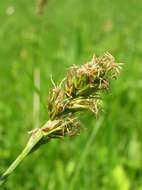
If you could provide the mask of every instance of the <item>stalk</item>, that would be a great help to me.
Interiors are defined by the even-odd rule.
[[[32,150],[35,146],[43,137],[43,132],[40,130],[38,130],[29,140],[26,146],[22,152],[16,159],[9,167],[1,177],[0,180],[0,185],[1,185],[6,181],[9,176],[21,162]]]
[[[10,175],[17,167],[23,160],[26,156],[35,151],[39,146],[48,142],[49,142],[50,138],[54,138],[54,135],[57,139],[57,137],[61,137],[61,135],[63,135],[70,131],[71,131],[70,125],[71,126],[73,122],[75,122],[76,121],[72,120],[69,119],[65,121],[67,122],[63,122],[61,120],[56,120],[52,121],[50,120],[44,124],[41,128],[37,128],[30,132],[28,133],[32,134],[27,144],[24,149],[21,153],[16,159],[9,167],[0,178],[0,187],[5,182]],[[61,121],[62,123],[61,125]]]
[[[48,132],[47,131],[48,131],[47,129],[49,128],[48,123],[49,125],[49,120],[42,128],[38,128],[33,130],[34,131],[32,131],[28,133],[32,133],[32,134],[27,144],[21,153],[16,159],[9,167],[0,178],[0,185],[1,185],[6,181],[9,176],[23,160],[24,158],[32,152],[36,150],[34,150],[36,146],[37,144],[38,146],[38,144],[43,138],[44,137],[48,136],[48,133],[51,134],[49,133],[53,132],[53,129]],[[45,130],[46,132],[44,132]]]

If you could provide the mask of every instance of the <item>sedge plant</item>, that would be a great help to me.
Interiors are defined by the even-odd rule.
[[[35,129],[30,132],[31,136],[23,151],[3,174],[0,179],[0,183],[1,185],[5,182],[8,177],[26,156],[33,152],[37,149],[43,144],[48,143],[51,139],[58,138],[62,138],[66,136],[75,136],[79,134],[82,127],[81,123],[76,113],[81,112],[87,110],[93,112],[96,116],[102,104],[101,93],[109,90],[110,83],[113,78],[117,78],[120,72],[121,64],[116,63],[114,58],[110,53],[105,53],[100,57],[93,56],[92,60],[85,64],[81,66],[74,65],[68,69],[66,77],[57,85],[54,83],[53,79],[51,79],[53,86],[49,91],[48,98],[48,108],[50,120],[49,120],[40,128]]]

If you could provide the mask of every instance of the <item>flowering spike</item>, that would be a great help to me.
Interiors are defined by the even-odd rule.
[[[0,186],[7,178],[25,157],[34,151],[38,148],[43,144],[48,143],[51,139],[56,138],[62,138],[65,136],[74,136],[78,135],[82,126],[79,120],[74,113],[86,110],[90,111],[97,115],[101,102],[101,91],[108,91],[110,83],[112,79],[117,77],[121,68],[121,65],[116,63],[114,58],[110,53],[105,53],[104,55],[97,57],[94,55],[91,61],[79,67],[75,65],[69,68],[67,75],[61,82],[59,85],[55,85],[53,79],[51,79],[52,85],[53,83],[53,88],[49,90],[48,101],[48,108],[49,112],[50,120],[45,123],[45,125],[40,128],[37,128],[31,131],[31,136],[25,148],[22,152],[1,177],[0,180]]]

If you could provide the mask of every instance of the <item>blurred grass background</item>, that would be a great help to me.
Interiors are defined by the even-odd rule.
[[[55,81],[58,82],[64,77],[68,67],[74,64],[80,65],[91,59],[94,52],[98,55],[108,51],[116,57],[117,61],[125,63],[119,79],[113,82],[111,86],[110,93],[104,95],[104,121],[88,151],[83,167],[79,171],[74,189],[83,190],[109,190],[113,189],[120,190],[142,190],[142,10],[142,2],[139,0],[120,0],[116,1],[112,0],[49,0],[44,12],[41,18],[37,18],[35,11],[36,7],[36,2],[27,0],[1,0],[0,5],[0,172],[2,173],[16,157],[24,147],[28,139],[27,131],[33,129],[33,94],[34,90],[33,71],[36,63],[40,67],[41,77],[41,86],[40,95],[41,99],[40,116],[40,123],[43,124],[48,118],[46,107],[46,99],[50,85],[50,75],[52,74]],[[10,190],[48,190],[59,190],[70,189],[77,166],[81,159],[87,142],[97,121],[95,116],[86,113],[81,118],[86,129],[82,131],[79,137],[63,141],[59,140],[55,140],[46,145],[25,160],[11,176],[3,189]]]

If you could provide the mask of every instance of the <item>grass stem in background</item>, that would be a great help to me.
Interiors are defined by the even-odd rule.
[[[89,153],[90,148],[89,150],[89,148],[95,139],[96,136],[100,128],[103,123],[103,117],[100,117],[96,123],[95,128],[94,126],[92,133],[91,131],[90,137],[89,137],[84,149],[80,156],[80,158],[76,165],[76,168],[75,173],[71,181],[70,185],[68,189],[70,190],[74,190],[77,182],[78,176],[79,178],[80,171],[85,164],[85,162]]]

